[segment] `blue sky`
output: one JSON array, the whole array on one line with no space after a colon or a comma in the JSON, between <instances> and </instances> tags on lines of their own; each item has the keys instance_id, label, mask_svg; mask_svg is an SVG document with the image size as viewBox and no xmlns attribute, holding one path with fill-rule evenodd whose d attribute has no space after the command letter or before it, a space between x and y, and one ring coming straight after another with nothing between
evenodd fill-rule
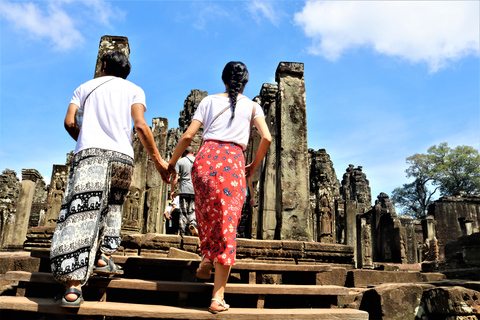
<instances>
[{"instance_id":1,"label":"blue sky","mask_svg":"<svg viewBox=\"0 0 480 320\"><path fill-rule=\"evenodd\" d=\"M224 91L220 77L224 65L231 60L242 60L250 70L250 80L244 93L251 98L258 95L263 83L274 83L275 70L280 61L301 62L305 64L308 146L316 150L324 148L330 155L340 181L348 165L362 166L369 180L374 200L381 191L390 195L393 189L409 181L405 178L406 158L416 153L425 153L430 146L445 142L450 146L465 145L480 148L480 86L479 1L149 1L0 1L0 170L14 169L21 178L21 168L36 168L49 183L53 164L64 164L67 152L74 149L75 143L63 128L63 120L75 87L93 77L100 38L104 35L127 36L130 44L132 71L128 79L144 88L147 98L147 122L156 117L167 117L170 127L177 127L179 115L186 97L193 88L215 93Z\"/></svg>"}]
</instances>

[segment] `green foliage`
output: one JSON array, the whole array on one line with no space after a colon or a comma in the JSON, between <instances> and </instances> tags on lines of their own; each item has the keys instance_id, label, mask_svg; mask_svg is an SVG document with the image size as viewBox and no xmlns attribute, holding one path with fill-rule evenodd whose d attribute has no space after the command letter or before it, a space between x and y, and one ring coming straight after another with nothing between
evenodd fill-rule
<instances>
[{"instance_id":1,"label":"green foliage","mask_svg":"<svg viewBox=\"0 0 480 320\"><path fill-rule=\"evenodd\" d=\"M480 193L480 156L479 151L469 146L458 146L454 149L449 148L447 143L443 143L438 146L434 146L428 149L428 154L432 157L433 169L435 184L440 186L441 195L454 195L462 191L468 194L476 194Z\"/></svg>"},{"instance_id":2,"label":"green foliage","mask_svg":"<svg viewBox=\"0 0 480 320\"><path fill-rule=\"evenodd\" d=\"M448 147L448 143L442 143L437 146L433 146L428 149L427 154L416 154L407 158L407 162L410 166L406 171L407 178L414 178L414 182L405 184L401 187L394 189L391 198L394 204L402 209L402 213L416 217L424 216L427 212L428 207L432 202L432 196L439 190L441 196L458 194L462 191L471 194L476 194L480 193L480 155L478 151L472 147L466 146L458 146L453 149ZM429 190L433 187L433 191Z\"/></svg>"}]
</instances>

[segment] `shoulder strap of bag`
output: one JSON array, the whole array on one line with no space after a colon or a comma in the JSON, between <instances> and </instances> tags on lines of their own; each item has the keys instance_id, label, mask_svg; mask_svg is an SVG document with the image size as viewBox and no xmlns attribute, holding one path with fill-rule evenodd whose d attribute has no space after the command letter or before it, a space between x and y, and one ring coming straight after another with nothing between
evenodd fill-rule
<instances>
[{"instance_id":1,"label":"shoulder strap of bag","mask_svg":"<svg viewBox=\"0 0 480 320\"><path fill-rule=\"evenodd\" d=\"M86 102L86 101L91 94L99 87L104 84L116 78L114 77L110 79L107 79L109 80L103 82L96 87L91 91L90 92L86 97L82 105L82 109L83 109Z\"/></svg>"},{"instance_id":2,"label":"shoulder strap of bag","mask_svg":"<svg viewBox=\"0 0 480 320\"><path fill-rule=\"evenodd\" d=\"M205 134L211 126L215 120L227 110L231 107L231 104L228 106L219 113L211 122L207 128L204 128L204 130L202 136L202 146L203 144L204 138L203 138ZM237 100L237 102L243 98L245 97L241 97L241 98Z\"/></svg>"}]
</instances>

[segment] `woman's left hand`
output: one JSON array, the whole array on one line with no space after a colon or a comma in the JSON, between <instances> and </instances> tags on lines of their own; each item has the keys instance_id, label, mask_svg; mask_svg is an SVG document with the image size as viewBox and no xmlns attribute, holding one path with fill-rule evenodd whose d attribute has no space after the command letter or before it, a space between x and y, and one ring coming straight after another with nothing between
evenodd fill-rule
<instances>
[{"instance_id":1,"label":"woman's left hand","mask_svg":"<svg viewBox=\"0 0 480 320\"><path fill-rule=\"evenodd\" d=\"M251 177L253 174L255 170L256 169L252 168L252 163L246 166L245 167L245 175L246 179L251 178Z\"/></svg>"}]
</instances>

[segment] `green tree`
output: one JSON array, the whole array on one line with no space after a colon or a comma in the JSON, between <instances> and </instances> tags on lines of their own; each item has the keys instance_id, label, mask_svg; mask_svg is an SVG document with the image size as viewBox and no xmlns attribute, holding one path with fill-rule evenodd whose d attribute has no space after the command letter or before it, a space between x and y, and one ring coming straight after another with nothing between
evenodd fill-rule
<instances>
[{"instance_id":1,"label":"green tree","mask_svg":"<svg viewBox=\"0 0 480 320\"><path fill-rule=\"evenodd\" d=\"M433 191L429 191L429 186L433 181L433 165L430 155L420 154L416 154L407 158L406 162L410 165L406 172L406 178L414 178L414 182L405 184L401 187L394 189L391 198L394 204L402 209L402 214L409 215L417 218L426 215L428 207L432 202L432 198L438 189L436 186Z\"/></svg>"},{"instance_id":2,"label":"green tree","mask_svg":"<svg viewBox=\"0 0 480 320\"><path fill-rule=\"evenodd\" d=\"M428 153L432 159L435 184L440 186L441 195L454 195L462 191L468 194L476 194L480 193L480 155L478 150L469 146L458 146L453 149L448 147L448 143L442 143L438 146L433 146L428 149Z\"/></svg>"},{"instance_id":3,"label":"green tree","mask_svg":"<svg viewBox=\"0 0 480 320\"><path fill-rule=\"evenodd\" d=\"M414 178L414 182L405 184L401 187L394 189L392 193L392 200L396 206L402 208L402 213L416 217L420 217L426 214L428 207L433 201L432 196L439 190L441 196L458 194L461 191L471 194L478 194L480 191L480 155L478 151L472 147L466 146L458 146L453 149L448 147L448 143L442 143L437 146L433 146L428 149L427 154L416 154L406 159L409 166L406 172L406 178ZM432 192L430 188L434 188Z\"/></svg>"}]
</instances>

